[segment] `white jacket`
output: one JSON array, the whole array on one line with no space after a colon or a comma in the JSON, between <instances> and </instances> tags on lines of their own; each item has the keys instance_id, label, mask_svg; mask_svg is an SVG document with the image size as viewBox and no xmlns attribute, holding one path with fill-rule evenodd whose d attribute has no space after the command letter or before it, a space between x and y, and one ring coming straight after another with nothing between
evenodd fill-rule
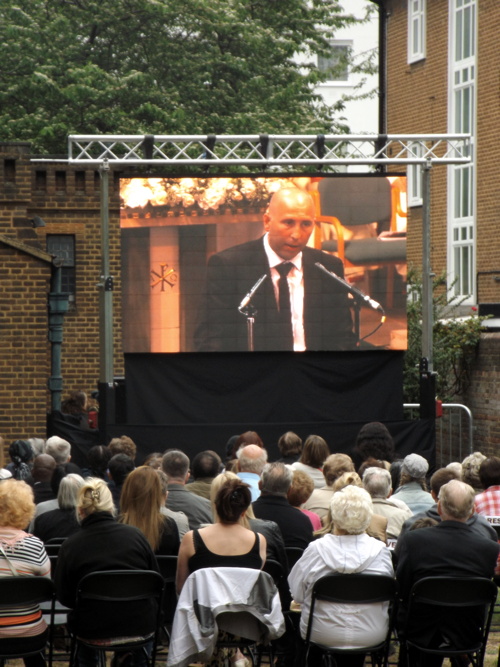
<instances>
[{"instance_id":1,"label":"white jacket","mask_svg":"<svg viewBox=\"0 0 500 667\"><path fill-rule=\"evenodd\" d=\"M343 574L358 573L394 576L392 561L389 549L381 542L364 533L360 535L345 535L341 536L329 534L311 543L290 573L288 579L293 599L303 605L300 624L301 635L305 639L307 627L313 584L322 577L334 573ZM388 629L388 603L364 604L341 604L322 601L316 601L311 640L329 647L360 648L378 644L384 640Z\"/></svg>"},{"instance_id":2,"label":"white jacket","mask_svg":"<svg viewBox=\"0 0 500 667\"><path fill-rule=\"evenodd\" d=\"M279 595L271 576L260 570L246 568L224 567L198 569L190 575L183 586L178 602L174 618L168 656L167 667L185 667L194 662L208 662L213 653L216 643L219 629L260 642L267 642L284 634L285 626ZM246 612L245 616L224 616L222 622L218 622L217 617L224 612Z\"/></svg>"}]
</instances>

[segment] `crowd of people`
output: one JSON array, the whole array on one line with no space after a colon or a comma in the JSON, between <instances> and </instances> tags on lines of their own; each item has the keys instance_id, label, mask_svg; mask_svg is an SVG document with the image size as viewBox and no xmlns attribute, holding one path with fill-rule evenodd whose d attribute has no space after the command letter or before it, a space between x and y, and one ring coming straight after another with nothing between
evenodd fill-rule
<instances>
[{"instance_id":1,"label":"crowd of people","mask_svg":"<svg viewBox=\"0 0 500 667\"><path fill-rule=\"evenodd\" d=\"M279 440L280 459L272 462L259 434L249 431L229 439L222 457L213 450L200 451L191 461L180 448L151 453L144 461L136 461L137 447L128 435L112 439L108 446L95 445L88 452L86 468L71 462L71 443L61 438L17 440L8 447L10 462L0 468L0 576L53 576L58 600L71 609L75 606L76 586L83 576L102 569L143 569L160 571L156 556L177 556L176 590L179 595L191 573L203 568L223 567L266 568L266 561L278 563L284 575L279 590L283 611L295 610L297 633L305 637L313 587L318 579L328 574L364 573L396 577L399 590L398 633L433 648L450 641L473 640L475 629L461 609L439 620L426 613L408 628L404 617L413 583L427 576L494 577L500 550L495 525L500 522L500 458L476 452L430 474L428 461L414 452L399 460L387 427L375 421L361 428L351 456L332 450L322 437L312 434L303 442L297 434L287 431ZM321 602L316 608L312 640L324 646L358 649L381 642L388 631L388 603L343 606ZM40 609L31 607L0 611L0 637L25 641L47 631ZM281 664L301 664L294 633L283 638ZM102 625L100 638L120 635L120 608ZM214 654L211 665L223 664L228 658L234 667L250 664L240 652ZM53 573L44 546L55 539L62 542ZM85 667L98 664L94 649L81 648L77 663ZM337 657L338 666L363 665L364 653ZM146 607L136 614L137 635L148 626L151 609ZM24 658L27 667L44 667L42 654ZM146 664L140 651L132 654L133 665Z\"/></svg>"}]
</instances>

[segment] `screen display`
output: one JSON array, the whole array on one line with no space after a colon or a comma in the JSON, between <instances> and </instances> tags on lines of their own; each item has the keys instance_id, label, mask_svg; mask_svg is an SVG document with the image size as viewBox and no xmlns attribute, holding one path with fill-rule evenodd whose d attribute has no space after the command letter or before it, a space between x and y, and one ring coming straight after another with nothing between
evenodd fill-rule
<instances>
[{"instance_id":1,"label":"screen display","mask_svg":"<svg viewBox=\"0 0 500 667\"><path fill-rule=\"evenodd\" d=\"M122 250L123 348L125 353L174 352L276 351L406 349L407 335L406 308L406 187L405 177L374 175L350 176L333 174L321 176L253 176L154 178L133 177L120 179L120 217Z\"/></svg>"}]
</instances>

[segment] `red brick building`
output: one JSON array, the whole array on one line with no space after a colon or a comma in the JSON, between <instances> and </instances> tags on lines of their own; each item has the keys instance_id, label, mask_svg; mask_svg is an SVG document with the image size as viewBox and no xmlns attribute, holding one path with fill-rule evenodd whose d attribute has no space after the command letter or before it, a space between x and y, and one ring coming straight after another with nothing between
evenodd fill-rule
<instances>
[{"instance_id":1,"label":"red brick building","mask_svg":"<svg viewBox=\"0 0 500 667\"><path fill-rule=\"evenodd\" d=\"M431 268L437 275L446 269L450 293L464 300L461 314L470 314L470 308L479 306L500 316L500 242L496 201L498 170L495 139L500 112L498 100L498 73L500 69L500 54L497 43L500 26L500 4L494 0L383 0L387 17L387 132L391 134L470 133L473 138L472 165L433 168L431 176ZM473 412L476 429L476 449L493 452L500 443L498 376L500 365L500 334L491 332L482 339L470 389L464 400ZM422 211L417 171L409 169L409 261L421 266L421 233Z\"/></svg>"}]
</instances>

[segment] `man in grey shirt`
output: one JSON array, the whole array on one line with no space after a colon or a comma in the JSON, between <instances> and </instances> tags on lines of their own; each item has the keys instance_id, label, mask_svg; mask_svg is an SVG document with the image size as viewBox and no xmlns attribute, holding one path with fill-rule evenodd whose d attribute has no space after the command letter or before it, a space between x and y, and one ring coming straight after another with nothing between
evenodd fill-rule
<instances>
[{"instance_id":1,"label":"man in grey shirt","mask_svg":"<svg viewBox=\"0 0 500 667\"><path fill-rule=\"evenodd\" d=\"M213 523L213 519L210 501L195 494L189 492L186 487L190 472L189 470L190 462L186 454L179 450L166 450L162 460L162 470L167 475L168 481L166 507L175 512L184 512L188 519L190 531L196 529L202 524Z\"/></svg>"}]
</instances>

